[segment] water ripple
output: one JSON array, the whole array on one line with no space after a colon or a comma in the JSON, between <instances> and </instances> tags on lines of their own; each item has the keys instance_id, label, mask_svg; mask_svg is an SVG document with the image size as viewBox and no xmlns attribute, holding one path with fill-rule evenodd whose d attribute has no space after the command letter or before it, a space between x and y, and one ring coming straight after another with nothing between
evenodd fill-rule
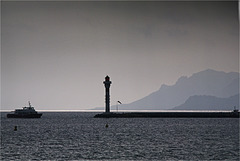
<instances>
[{"instance_id":1,"label":"water ripple","mask_svg":"<svg viewBox=\"0 0 240 161\"><path fill-rule=\"evenodd\" d=\"M1 113L1 160L107 160L111 159L118 160L239 160L239 119L197 119L145 118L133 118L105 119L93 118L94 113L68 113L62 112L60 113L45 113L41 119L6 119L6 113ZM13 130L14 126L18 126L18 131ZM108 124L108 129L104 126Z\"/></svg>"}]
</instances>

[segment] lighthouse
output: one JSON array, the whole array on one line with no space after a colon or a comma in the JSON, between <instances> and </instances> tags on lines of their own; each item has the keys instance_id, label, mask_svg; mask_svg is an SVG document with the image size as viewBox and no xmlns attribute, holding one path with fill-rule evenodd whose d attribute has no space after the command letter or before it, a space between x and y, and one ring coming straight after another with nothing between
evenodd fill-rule
<instances>
[{"instance_id":1,"label":"lighthouse","mask_svg":"<svg viewBox=\"0 0 240 161\"><path fill-rule=\"evenodd\" d=\"M103 82L105 86L105 104L106 102L105 112L108 113L110 112L110 96L109 91L111 83L110 78L111 77L107 76L105 77L105 81Z\"/></svg>"}]
</instances>

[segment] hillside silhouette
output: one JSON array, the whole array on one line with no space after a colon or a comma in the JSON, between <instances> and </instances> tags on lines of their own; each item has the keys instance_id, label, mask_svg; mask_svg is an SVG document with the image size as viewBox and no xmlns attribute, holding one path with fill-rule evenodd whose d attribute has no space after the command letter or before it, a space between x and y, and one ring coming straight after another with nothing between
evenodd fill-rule
<instances>
[{"instance_id":1,"label":"hillside silhouette","mask_svg":"<svg viewBox=\"0 0 240 161\"><path fill-rule=\"evenodd\" d=\"M120 107L121 110L152 110L175 109L184 109L209 110L213 109L226 110L232 108L233 102L231 102L231 96L234 96L236 103L236 99L239 100L239 97L233 95L239 94L239 73L235 72L228 72L230 73L208 69L203 71L196 73L189 77L185 76L180 77L174 85L170 86L163 84L160 89L152 93L145 97L131 103L127 104L122 104ZM205 102L212 102L212 104L208 104ZM225 106L220 106L222 102ZM116 109L113 105L111 109ZM198 105L201 103L203 105ZM186 106L186 108L183 107Z\"/></svg>"}]
</instances>

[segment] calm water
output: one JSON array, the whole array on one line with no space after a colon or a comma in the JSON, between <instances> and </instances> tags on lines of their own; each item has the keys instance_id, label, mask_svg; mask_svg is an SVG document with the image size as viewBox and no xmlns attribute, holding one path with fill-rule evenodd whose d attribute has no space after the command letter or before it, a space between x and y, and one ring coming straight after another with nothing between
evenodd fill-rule
<instances>
[{"instance_id":1,"label":"calm water","mask_svg":"<svg viewBox=\"0 0 240 161\"><path fill-rule=\"evenodd\" d=\"M80 160L84 159L89 160L107 160L111 159L122 160L239 160L239 119L215 119L203 118L199 119L153 118L112 118L108 119L100 118L92 118L96 113L71 112L73 113L61 112L43 113L42 119L10 119L6 118L6 113L1 113L1 160ZM14 132L14 126L18 126L18 130ZM104 126L108 124L108 129Z\"/></svg>"}]
</instances>

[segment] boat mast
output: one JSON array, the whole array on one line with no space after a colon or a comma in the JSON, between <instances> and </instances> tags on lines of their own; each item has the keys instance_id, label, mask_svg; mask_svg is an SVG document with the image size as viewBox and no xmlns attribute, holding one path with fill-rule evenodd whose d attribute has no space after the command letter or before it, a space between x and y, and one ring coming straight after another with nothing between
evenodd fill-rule
<instances>
[{"instance_id":1,"label":"boat mast","mask_svg":"<svg viewBox=\"0 0 240 161\"><path fill-rule=\"evenodd\" d=\"M31 106L30 101L28 101L29 105L30 108Z\"/></svg>"}]
</instances>

